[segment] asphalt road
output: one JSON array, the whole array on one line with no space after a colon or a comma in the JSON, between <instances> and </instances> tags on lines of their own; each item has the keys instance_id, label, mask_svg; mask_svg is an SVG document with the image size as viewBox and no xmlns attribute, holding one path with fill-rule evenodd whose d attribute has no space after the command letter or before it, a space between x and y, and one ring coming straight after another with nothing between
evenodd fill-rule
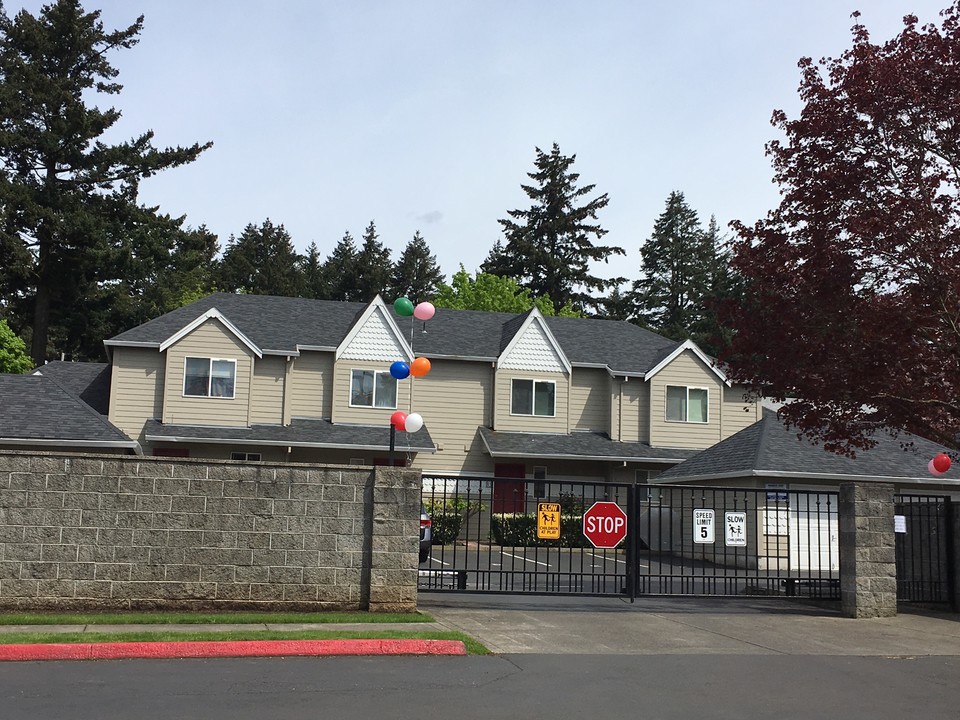
<instances>
[{"instance_id":1,"label":"asphalt road","mask_svg":"<svg viewBox=\"0 0 960 720\"><path fill-rule=\"evenodd\" d=\"M773 718L806 720L830 717L858 720L914 718L956 720L960 715L960 661L957 657L715 656L508 655L448 658L331 658L19 663L0 666L0 704L4 720L108 720L113 718L227 720L363 718L468 720L498 718L634 718L671 720Z\"/></svg>"}]
</instances>

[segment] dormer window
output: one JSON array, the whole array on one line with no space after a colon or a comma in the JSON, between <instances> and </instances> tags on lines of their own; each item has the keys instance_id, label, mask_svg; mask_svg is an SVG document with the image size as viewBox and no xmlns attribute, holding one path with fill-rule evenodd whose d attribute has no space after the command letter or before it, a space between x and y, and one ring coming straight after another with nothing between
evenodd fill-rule
<instances>
[{"instance_id":1,"label":"dormer window","mask_svg":"<svg viewBox=\"0 0 960 720\"><path fill-rule=\"evenodd\" d=\"M397 380L391 376L389 372L379 372L371 370L353 370L351 376L350 405L357 407L369 407L389 409L397 409Z\"/></svg>"},{"instance_id":2,"label":"dormer window","mask_svg":"<svg viewBox=\"0 0 960 720\"><path fill-rule=\"evenodd\" d=\"M555 383L551 381L524 379L513 379L511 395L511 415L528 415L548 417L555 417Z\"/></svg>"},{"instance_id":3,"label":"dormer window","mask_svg":"<svg viewBox=\"0 0 960 720\"><path fill-rule=\"evenodd\" d=\"M708 389L682 386L666 386L666 421L673 422L708 423Z\"/></svg>"},{"instance_id":4,"label":"dormer window","mask_svg":"<svg viewBox=\"0 0 960 720\"><path fill-rule=\"evenodd\" d=\"M205 397L231 399L235 396L236 360L229 359L186 357L185 362L183 395L190 397Z\"/></svg>"}]
</instances>

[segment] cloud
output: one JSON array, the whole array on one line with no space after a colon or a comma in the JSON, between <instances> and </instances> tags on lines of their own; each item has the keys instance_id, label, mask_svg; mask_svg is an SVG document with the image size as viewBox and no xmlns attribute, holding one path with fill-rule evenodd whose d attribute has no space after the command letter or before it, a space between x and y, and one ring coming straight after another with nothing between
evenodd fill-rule
<instances>
[{"instance_id":1,"label":"cloud","mask_svg":"<svg viewBox=\"0 0 960 720\"><path fill-rule=\"evenodd\" d=\"M416 220L425 224L435 224L441 222L443 218L443 213L437 210L435 210L423 214L416 217Z\"/></svg>"}]
</instances>

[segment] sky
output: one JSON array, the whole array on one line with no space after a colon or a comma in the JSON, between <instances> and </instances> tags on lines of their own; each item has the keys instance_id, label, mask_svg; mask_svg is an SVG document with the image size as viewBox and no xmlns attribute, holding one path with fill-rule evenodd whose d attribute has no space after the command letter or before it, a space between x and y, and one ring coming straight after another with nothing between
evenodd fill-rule
<instances>
[{"instance_id":1,"label":"sky","mask_svg":"<svg viewBox=\"0 0 960 720\"><path fill-rule=\"evenodd\" d=\"M538 0L86 0L86 10L101 10L106 29L126 28L141 13L146 19L138 46L111 55L124 91L97 102L123 110L114 139L127 139L151 128L160 147L212 141L214 146L193 163L143 181L140 201L217 233L222 247L249 224L283 224L301 254L314 241L325 258L348 230L358 242L371 219L395 261L418 229L448 277L462 265L473 274L502 234L498 219L531 205L521 188L534 168L535 148L574 156L580 186L595 184L591 198L606 192L610 202L598 216L608 234L599 242L624 248L626 255L594 267L599 276L639 278L640 251L672 191L680 191L705 224L713 214L723 229L734 218L751 224L778 204L765 144L779 135L769 121L775 108L798 115L799 58L837 56L850 46L851 13L856 9L877 43L898 34L904 14L915 13L922 23L935 21L948 0ZM36 15L42 1L2 0L9 17L23 8Z\"/></svg>"}]
</instances>

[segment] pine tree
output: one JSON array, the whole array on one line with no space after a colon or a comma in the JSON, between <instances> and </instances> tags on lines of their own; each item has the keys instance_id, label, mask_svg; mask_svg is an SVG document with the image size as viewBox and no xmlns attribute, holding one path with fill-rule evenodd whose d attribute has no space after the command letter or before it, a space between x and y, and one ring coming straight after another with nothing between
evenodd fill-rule
<instances>
[{"instance_id":1,"label":"pine tree","mask_svg":"<svg viewBox=\"0 0 960 720\"><path fill-rule=\"evenodd\" d=\"M374 221L371 220L366 229L363 236L363 243L357 256L356 294L353 299L364 302L368 302L378 295L382 295L389 292L389 286L394 264L390 260L391 251L379 242Z\"/></svg>"},{"instance_id":2,"label":"pine tree","mask_svg":"<svg viewBox=\"0 0 960 720\"><path fill-rule=\"evenodd\" d=\"M430 248L418 230L403 251L393 270L390 286L390 297L407 297L416 302L432 299L435 295L439 284L443 282L444 276L437 263L436 256L430 253Z\"/></svg>"},{"instance_id":3,"label":"pine tree","mask_svg":"<svg viewBox=\"0 0 960 720\"><path fill-rule=\"evenodd\" d=\"M307 254L301 258L300 269L303 279L303 296L312 299L327 299L328 289L318 246L313 240L307 248Z\"/></svg>"},{"instance_id":4,"label":"pine tree","mask_svg":"<svg viewBox=\"0 0 960 720\"><path fill-rule=\"evenodd\" d=\"M724 303L735 302L740 292L740 281L731 268L731 256L726 238L722 236L715 216L711 215L704 239L704 251L708 254L706 266L706 277L703 296L701 300L699 318L694 320L690 328L690 336L700 347L713 356L718 356L732 339L732 330L719 318Z\"/></svg>"},{"instance_id":5,"label":"pine tree","mask_svg":"<svg viewBox=\"0 0 960 720\"><path fill-rule=\"evenodd\" d=\"M290 236L283 225L275 225L267 218L260 228L249 223L238 238L231 236L219 267L218 282L224 291L253 294L298 297L302 291L302 276L299 269L300 259L295 250Z\"/></svg>"},{"instance_id":6,"label":"pine tree","mask_svg":"<svg viewBox=\"0 0 960 720\"><path fill-rule=\"evenodd\" d=\"M693 330L701 321L703 302L708 293L709 273L715 258L711 241L704 232L696 212L686 203L683 193L674 191L668 197L664 212L657 218L651 238L641 247L642 264L641 269L642 277L634 283L639 316L643 324L668 337L678 340L690 338Z\"/></svg>"},{"instance_id":7,"label":"pine tree","mask_svg":"<svg viewBox=\"0 0 960 720\"><path fill-rule=\"evenodd\" d=\"M353 301L359 299L357 280L357 260L358 252L351 234L347 231L323 264L323 285L326 290L326 299L341 301Z\"/></svg>"},{"instance_id":8,"label":"pine tree","mask_svg":"<svg viewBox=\"0 0 960 720\"><path fill-rule=\"evenodd\" d=\"M607 233L597 222L597 213L609 203L608 195L602 194L588 201L585 197L594 191L595 184L577 188L579 174L570 170L577 156L564 156L555 142L549 154L536 147L535 172L527 174L535 184L520 186L532 202L529 209L508 211L509 219L499 219L506 241L502 254L493 250L482 270L513 278L534 295L548 297L558 312L569 303L579 310L598 305L590 291L603 291L612 283L591 273L590 262L607 261L611 255L625 254L621 247L594 245L590 237L598 240Z\"/></svg>"},{"instance_id":9,"label":"pine tree","mask_svg":"<svg viewBox=\"0 0 960 720\"><path fill-rule=\"evenodd\" d=\"M77 0L58 0L42 8L36 17L22 10L11 20L0 5L0 230L3 259L12 257L17 266L13 277L8 274L4 284L26 284L24 295L17 298L17 311L29 317L32 360L41 365L54 350L49 347L51 334L64 335L54 326L61 321L59 314L87 304L89 298L76 294L91 287L76 277L77 269L96 266L96 286L102 288L122 278L116 261L128 240L122 229L132 218L148 223L153 213L137 205L139 181L162 170L193 162L210 143L159 150L153 146L153 131L111 146L101 138L121 118L119 109L98 107L91 102L122 91L115 79L118 73L107 58L113 51L135 47L143 25L142 16L124 30L105 31L98 11L85 13Z\"/></svg>"}]
</instances>

